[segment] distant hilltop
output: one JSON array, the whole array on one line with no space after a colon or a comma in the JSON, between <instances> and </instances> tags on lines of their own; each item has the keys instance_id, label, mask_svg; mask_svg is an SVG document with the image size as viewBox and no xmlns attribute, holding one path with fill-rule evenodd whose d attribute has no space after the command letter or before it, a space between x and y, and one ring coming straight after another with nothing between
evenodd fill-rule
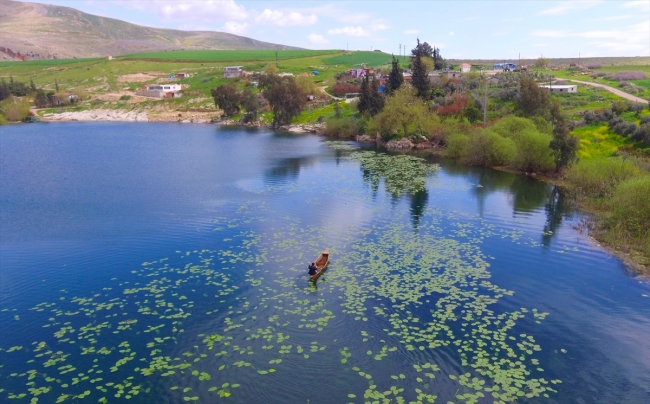
<instances>
[{"instance_id":1,"label":"distant hilltop","mask_svg":"<svg viewBox=\"0 0 650 404\"><path fill-rule=\"evenodd\" d=\"M134 53L184 49L219 50L227 49L234 50L270 50L301 49L294 47L264 42L249 38L222 32L198 31L184 31L146 27L110 18L101 17L85 13L72 8L34 3L29 3L7 0L0 0L0 61L42 59L99 57Z\"/></svg>"}]
</instances>

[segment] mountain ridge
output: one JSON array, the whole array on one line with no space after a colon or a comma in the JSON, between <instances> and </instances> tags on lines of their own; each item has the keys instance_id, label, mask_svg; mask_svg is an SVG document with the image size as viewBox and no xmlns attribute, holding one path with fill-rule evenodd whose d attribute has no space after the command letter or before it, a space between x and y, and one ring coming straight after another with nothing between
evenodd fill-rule
<instances>
[{"instance_id":1,"label":"mountain ridge","mask_svg":"<svg viewBox=\"0 0 650 404\"><path fill-rule=\"evenodd\" d=\"M51 58L76 58L113 56L134 53L186 49L219 50L296 49L300 48L260 41L250 38L218 31L184 31L143 26L112 18L97 16L67 7L7 0L0 0L0 60L21 60Z\"/></svg>"}]
</instances>

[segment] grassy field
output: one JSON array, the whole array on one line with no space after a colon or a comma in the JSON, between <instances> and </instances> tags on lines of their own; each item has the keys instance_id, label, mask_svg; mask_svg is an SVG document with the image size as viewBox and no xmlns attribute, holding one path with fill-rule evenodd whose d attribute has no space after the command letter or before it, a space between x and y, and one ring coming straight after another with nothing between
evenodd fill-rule
<instances>
[{"instance_id":1,"label":"grassy field","mask_svg":"<svg viewBox=\"0 0 650 404\"><path fill-rule=\"evenodd\" d=\"M186 50L184 51L171 51L140 53L123 56L123 58L130 59L162 60L169 61L191 61L214 62L231 62L274 61L277 55L280 60L313 57L339 53L342 51L336 50L231 50Z\"/></svg>"},{"instance_id":2,"label":"grassy field","mask_svg":"<svg viewBox=\"0 0 650 404\"><path fill-rule=\"evenodd\" d=\"M363 62L369 67L373 67L390 64L393 55L381 52L361 51L353 52L346 53L322 60L325 64L334 65L342 65L359 67ZM405 61L406 62L408 58L397 56L403 66Z\"/></svg>"}]
</instances>

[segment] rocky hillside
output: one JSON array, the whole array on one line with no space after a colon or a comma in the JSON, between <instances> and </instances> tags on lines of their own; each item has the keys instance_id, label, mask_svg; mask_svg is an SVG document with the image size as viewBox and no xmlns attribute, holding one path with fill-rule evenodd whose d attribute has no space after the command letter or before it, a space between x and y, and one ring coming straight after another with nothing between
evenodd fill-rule
<instances>
[{"instance_id":1,"label":"rocky hillside","mask_svg":"<svg viewBox=\"0 0 650 404\"><path fill-rule=\"evenodd\" d=\"M292 47L259 41L249 38L221 32L193 31L184 31L146 27L114 19L87 14L71 8L33 3L28 3L6 0L0 0L0 60L24 60L28 59L112 56L140 52L185 49L298 49Z\"/></svg>"}]
</instances>

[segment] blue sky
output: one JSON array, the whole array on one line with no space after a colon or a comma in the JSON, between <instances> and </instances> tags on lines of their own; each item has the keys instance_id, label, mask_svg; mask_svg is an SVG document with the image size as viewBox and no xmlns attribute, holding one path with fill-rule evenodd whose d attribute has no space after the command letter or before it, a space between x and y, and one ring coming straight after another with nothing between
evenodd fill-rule
<instances>
[{"instance_id":1,"label":"blue sky","mask_svg":"<svg viewBox=\"0 0 650 404\"><path fill-rule=\"evenodd\" d=\"M548 57L631 56L650 56L650 0L621 1L587 0L561 1L473 1L467 0L445 1L316 1L160 0L50 0L37 2L73 7L88 13L115 18L142 25L187 30L225 31L265 41L313 49L376 49L397 54L402 43L410 50L418 38L440 48L443 57L476 59L485 58L535 58L541 55Z\"/></svg>"}]
</instances>

